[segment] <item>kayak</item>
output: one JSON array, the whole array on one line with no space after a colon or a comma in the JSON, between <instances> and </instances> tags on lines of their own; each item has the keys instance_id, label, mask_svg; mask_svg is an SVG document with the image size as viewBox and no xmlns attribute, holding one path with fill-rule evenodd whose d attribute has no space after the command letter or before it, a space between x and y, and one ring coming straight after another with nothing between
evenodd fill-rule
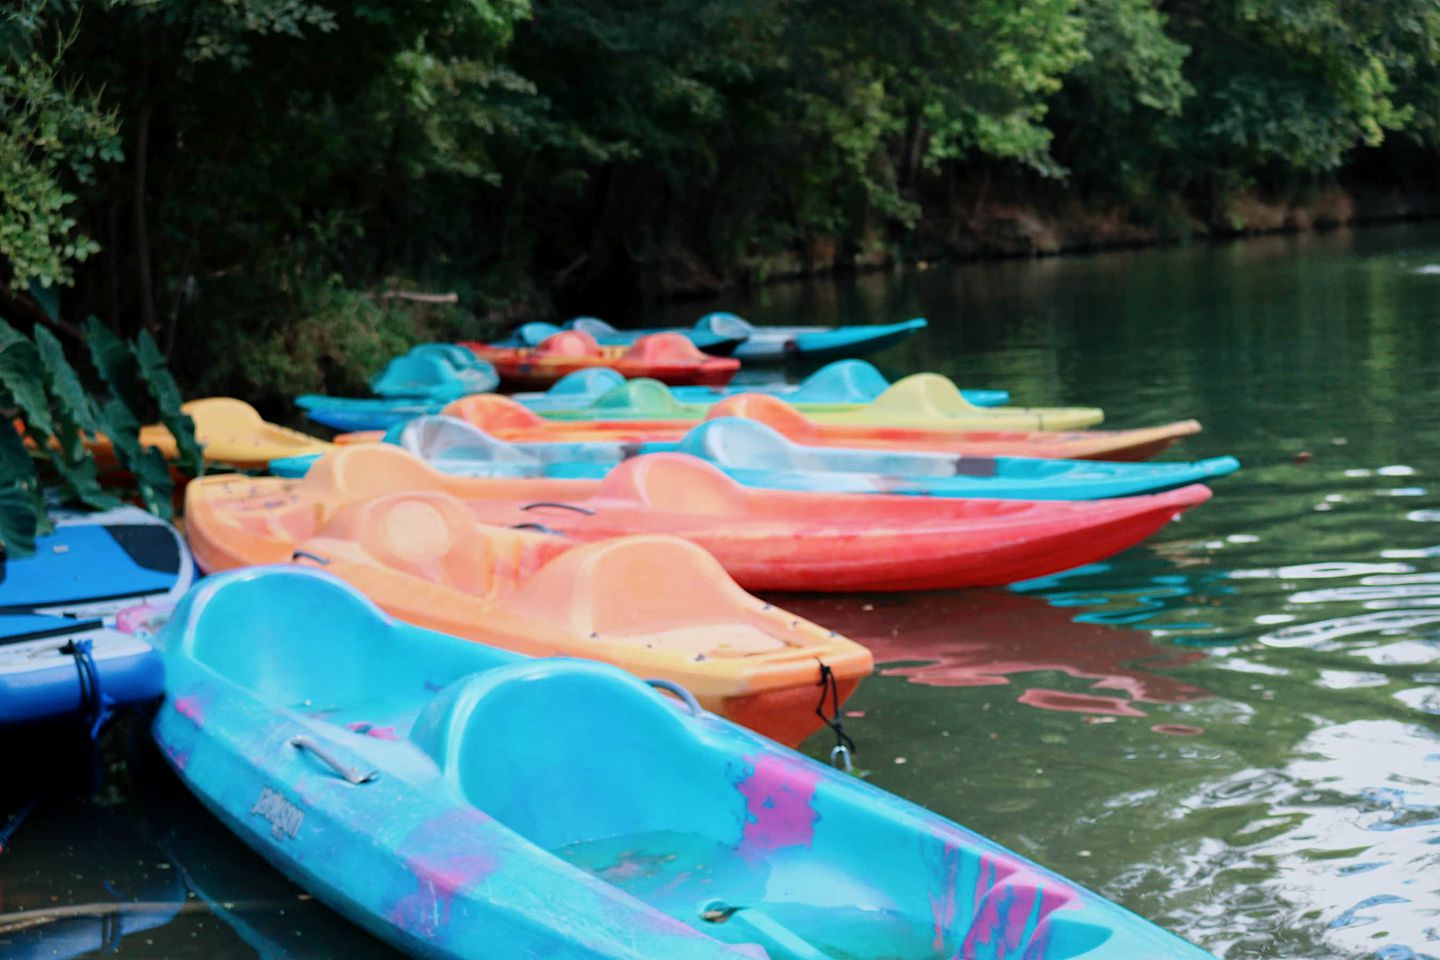
<instances>
[{"instance_id":1,"label":"kayak","mask_svg":"<svg viewBox=\"0 0 1440 960\"><path fill-rule=\"evenodd\" d=\"M876 399L893 384L872 364L862 359L843 359L828 363L796 384L733 384L722 387L691 386L674 388L672 392L678 401L690 403L710 403L741 393L757 393L781 397L794 404L825 403L863 403ZM959 391L970 404L982 407L1006 406L1010 401L1009 391L988 389L964 389Z\"/></svg>"},{"instance_id":2,"label":"kayak","mask_svg":"<svg viewBox=\"0 0 1440 960\"><path fill-rule=\"evenodd\" d=\"M214 578L193 591L161 636L170 696L151 726L157 745L189 789L234 833L311 894L394 946L415 956L464 960L493 956L496 944L515 957L646 960L878 960L895 957L1204 958L1209 955L1141 918L974 833L846 773L822 765L604 663L529 658L389 619L344 583L321 572L291 567L243 571Z\"/></svg>"},{"instance_id":3,"label":"kayak","mask_svg":"<svg viewBox=\"0 0 1440 960\"><path fill-rule=\"evenodd\" d=\"M392 360L370 383L372 393L378 397L422 397L435 400L447 400L472 393L488 392L498 387L498 375L492 366L476 357L473 352L458 344L431 343L418 345Z\"/></svg>"},{"instance_id":4,"label":"kayak","mask_svg":"<svg viewBox=\"0 0 1440 960\"><path fill-rule=\"evenodd\" d=\"M164 692L161 659L149 643L105 626L99 618L79 619L30 613L0 613L0 726L99 710L102 695L107 708L154 700Z\"/></svg>"},{"instance_id":5,"label":"kayak","mask_svg":"<svg viewBox=\"0 0 1440 960\"><path fill-rule=\"evenodd\" d=\"M679 402L710 404L741 393L755 393L781 397L800 408L809 403L864 403L873 400L889 388L890 382L872 365L862 360L842 360L827 365L798 384L733 384L721 387L683 386L670 388L671 395ZM597 399L626 381L623 376L604 367L574 372L560 379L548 391L510 394L512 398L538 413L580 409L592 405ZM1005 390L960 390L965 400L976 406L990 407L1008 404L1009 394Z\"/></svg>"},{"instance_id":6,"label":"kayak","mask_svg":"<svg viewBox=\"0 0 1440 960\"><path fill-rule=\"evenodd\" d=\"M642 677L656 677L683 685L707 708L787 744L796 745L825 724L816 704L826 668L835 680L837 698L843 703L873 667L866 649L743 592L708 553L691 543L669 536L622 537L577 547L550 534L481 526L463 503L448 494L416 492L369 499L342 509L315 535L298 543L293 554L297 562L316 564L354 586L388 612L408 622L535 656L569 656L606 661Z\"/></svg>"},{"instance_id":7,"label":"kayak","mask_svg":"<svg viewBox=\"0 0 1440 960\"><path fill-rule=\"evenodd\" d=\"M736 359L706 356L686 338L677 334L658 334L640 339L628 347L602 347L587 333L571 330L555 334L534 348L496 347L474 342L463 344L481 358L493 364L503 381L512 388L545 388L567 374L583 369L601 367L611 368L627 377L649 377L669 384L724 384L732 378L741 365Z\"/></svg>"},{"instance_id":8,"label":"kayak","mask_svg":"<svg viewBox=\"0 0 1440 960\"><path fill-rule=\"evenodd\" d=\"M795 444L762 423L741 418L723 418L698 424L677 443L512 443L491 437L479 428L450 416L420 417L392 431L387 438L442 472L458 476L601 478L622 461L646 453L679 452L705 460L742 485L761 488L832 492L898 494L917 496L1052 500L1089 500L1157 492L1228 475L1240 467L1234 457L1219 457L1191 463L1121 463L1001 457L997 458L813 447ZM270 471L278 476L303 476L314 457L303 462L274 461Z\"/></svg>"},{"instance_id":9,"label":"kayak","mask_svg":"<svg viewBox=\"0 0 1440 960\"><path fill-rule=\"evenodd\" d=\"M384 430L419 416L438 414L449 400L432 401L421 398L417 399L372 397L368 398L331 397L322 395L301 395L296 398L296 404L303 409L310 420L335 430L351 432L357 431Z\"/></svg>"},{"instance_id":10,"label":"kayak","mask_svg":"<svg viewBox=\"0 0 1440 960\"><path fill-rule=\"evenodd\" d=\"M923 372L896 382L875 399L861 403L823 403L786 401L815 422L823 424L902 427L931 430L1069 430L1090 426L1103 421L1103 411L1093 408L1036 408L978 407L968 402L948 378ZM666 385L650 379L632 379L618 385L585 407L544 411L546 417L561 420L672 420L697 421L704 418L718 402L685 403L677 399Z\"/></svg>"},{"instance_id":11,"label":"kayak","mask_svg":"<svg viewBox=\"0 0 1440 960\"><path fill-rule=\"evenodd\" d=\"M125 506L102 512L53 511L54 531L36 538L36 551L29 557L13 558L0 555L0 612L42 613L87 618L108 616L131 604L176 602L195 579L194 563L184 541L172 525L137 507Z\"/></svg>"},{"instance_id":12,"label":"kayak","mask_svg":"<svg viewBox=\"0 0 1440 960\"><path fill-rule=\"evenodd\" d=\"M1015 456L1051 459L1144 460L1168 448L1179 439L1200 432L1200 424L1193 420L1140 429L1074 432L934 430L817 423L779 398L747 394L726 399L710 408L707 419L736 416L763 422L792 441L809 446L842 447L982 456ZM500 439L528 442L677 442L700 421L661 420L565 421L544 418L505 396L475 395L447 404L442 413L468 421ZM337 438L337 444L380 440L382 433Z\"/></svg>"},{"instance_id":13,"label":"kayak","mask_svg":"<svg viewBox=\"0 0 1440 960\"><path fill-rule=\"evenodd\" d=\"M181 411L192 418L196 437L207 461L245 469L264 468L269 461L288 456L325 452L332 444L306 434L265 421L250 404L233 398L217 397L191 401L181 406ZM174 437L163 424L142 426L139 436L140 446L156 448L167 460L177 459L177 449ZM113 463L116 456L108 438L99 434L86 443L102 463Z\"/></svg>"},{"instance_id":14,"label":"kayak","mask_svg":"<svg viewBox=\"0 0 1440 960\"><path fill-rule=\"evenodd\" d=\"M597 317L583 316L567 320L562 326L540 321L533 321L521 325L505 338L494 342L493 346L535 347L551 336L564 330L578 330L591 335L601 346L630 346L643 334L633 331L621 331ZM716 356L729 356L744 339L695 329L677 329L672 331L686 337L701 351Z\"/></svg>"},{"instance_id":15,"label":"kayak","mask_svg":"<svg viewBox=\"0 0 1440 960\"><path fill-rule=\"evenodd\" d=\"M927 326L926 319L918 318L892 324L839 327L799 326L755 326L734 313L716 312L701 317L695 325L696 329L725 336L745 337L733 355L745 362L772 362L786 360L809 361L828 360L869 355L896 345Z\"/></svg>"},{"instance_id":16,"label":"kayak","mask_svg":"<svg viewBox=\"0 0 1440 960\"><path fill-rule=\"evenodd\" d=\"M375 396L367 398L349 398L310 394L298 396L296 402L312 420L334 429L350 431L387 428L412 417L428 413L438 413L445 403L467 394L491 391L499 385L499 377L493 366L459 345L435 343L419 345L389 362L383 371L371 380L370 387Z\"/></svg>"},{"instance_id":17,"label":"kayak","mask_svg":"<svg viewBox=\"0 0 1440 960\"><path fill-rule=\"evenodd\" d=\"M1093 502L960 499L756 489L740 485L704 461L679 453L647 454L621 463L600 480L455 477L438 471L392 444L362 444L341 448L318 462L303 479L206 477L187 486L187 528L197 560L206 571L289 559L294 543L344 503L391 492L442 491L462 501L478 521L502 527L540 525L577 543L639 533L672 533L706 548L745 589L840 591L940 589L1007 584L1097 561L1138 543L1212 494L1198 484L1163 493Z\"/></svg>"}]
</instances>

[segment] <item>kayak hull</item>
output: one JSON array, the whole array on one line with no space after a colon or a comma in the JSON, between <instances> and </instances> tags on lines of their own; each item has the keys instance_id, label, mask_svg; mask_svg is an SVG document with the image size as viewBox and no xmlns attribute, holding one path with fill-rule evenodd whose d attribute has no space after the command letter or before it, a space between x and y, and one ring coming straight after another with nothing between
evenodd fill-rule
<instances>
[{"instance_id":1,"label":"kayak hull","mask_svg":"<svg viewBox=\"0 0 1440 960\"><path fill-rule=\"evenodd\" d=\"M431 401L422 399L372 398L345 398L320 395L302 395L296 398L296 404L303 409L310 420L335 430L348 432L386 429L419 416L437 414L449 401Z\"/></svg>"},{"instance_id":2,"label":"kayak hull","mask_svg":"<svg viewBox=\"0 0 1440 960\"><path fill-rule=\"evenodd\" d=\"M578 661L531 660L388 620L333 578L293 568L240 571L199 587L161 635L172 694L151 725L153 735L181 779L239 837L318 898L392 944L416 956L470 960L492 955L497 943L513 956L699 960L764 957L818 960L1001 955L1061 960L1151 956L1195 960L1208 955L1117 906L964 828L708 714L697 713L609 666ZM282 668L257 671L256 658Z\"/></svg>"},{"instance_id":3,"label":"kayak hull","mask_svg":"<svg viewBox=\"0 0 1440 960\"><path fill-rule=\"evenodd\" d=\"M804 445L960 455L1134 461L1146 459L1164 450L1182 438L1200 432L1200 424L1193 420L1147 428L1080 432L939 430L816 423L781 399L750 394L730 398L712 407L707 419L734 416L763 422L790 440ZM561 421L544 418L503 396L474 396L449 404L441 413L468 421L496 438L516 442L677 442L700 421L667 420Z\"/></svg>"},{"instance_id":4,"label":"kayak hull","mask_svg":"<svg viewBox=\"0 0 1440 960\"><path fill-rule=\"evenodd\" d=\"M186 491L193 549L203 566L225 559L233 565L289 559L299 530L339 504L385 493L438 491L460 499L477 521L503 527L539 524L578 543L631 534L664 533L687 539L711 553L741 586L750 590L882 591L999 585L1044 575L1099 560L1145 539L1184 511L1209 499L1210 491L1200 484L1149 496L1082 502L922 498L876 494L835 494L755 489L741 486L704 461L680 454L651 454L622 462L603 481L556 479L476 479L444 475L390 444L349 446L324 459L301 482L204 478ZM360 478L347 489L346 477Z\"/></svg>"}]
</instances>

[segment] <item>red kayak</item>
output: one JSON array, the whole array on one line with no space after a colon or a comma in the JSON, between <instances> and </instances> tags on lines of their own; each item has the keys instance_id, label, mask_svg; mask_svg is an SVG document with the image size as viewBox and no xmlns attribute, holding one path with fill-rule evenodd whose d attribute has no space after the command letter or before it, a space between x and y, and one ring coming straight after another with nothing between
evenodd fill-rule
<instances>
[{"instance_id":1,"label":"red kayak","mask_svg":"<svg viewBox=\"0 0 1440 960\"><path fill-rule=\"evenodd\" d=\"M742 586L752 590L849 592L935 589L1003 585L1098 561L1144 540L1186 510L1211 498L1207 486L1194 485L1159 494L1098 501L1037 501L925 498L904 496L777 491L741 486L707 463L680 453L641 456L618 465L588 496L564 501L483 496L465 502L479 521L504 526L534 524L582 543L641 532L680 535L710 551Z\"/></svg>"},{"instance_id":2,"label":"red kayak","mask_svg":"<svg viewBox=\"0 0 1440 960\"><path fill-rule=\"evenodd\" d=\"M1199 432L1200 424L1193 420L1140 429L1057 432L1049 431L983 431L897 428L816 423L780 398L743 393L713 405L706 419L739 416L763 422L796 443L817 446L939 452L977 456L1020 456L1053 459L1136 461L1155 455L1183 437ZM675 442L700 421L654 420L581 421L550 421L509 398L491 394L473 394L447 405L442 413L468 421L499 439L515 442ZM356 435L339 439L343 443L379 437Z\"/></svg>"},{"instance_id":3,"label":"red kayak","mask_svg":"<svg viewBox=\"0 0 1440 960\"><path fill-rule=\"evenodd\" d=\"M600 346L590 334L575 330L564 330L549 337L534 348L497 346L472 341L460 344L494 365L505 386L517 389L545 389L564 376L578 370L599 367L614 369L628 378L647 377L673 385L703 385L718 386L726 384L740 368L740 361L730 358L714 357L701 352L689 338L677 333L660 333L642 337L630 346Z\"/></svg>"}]
</instances>

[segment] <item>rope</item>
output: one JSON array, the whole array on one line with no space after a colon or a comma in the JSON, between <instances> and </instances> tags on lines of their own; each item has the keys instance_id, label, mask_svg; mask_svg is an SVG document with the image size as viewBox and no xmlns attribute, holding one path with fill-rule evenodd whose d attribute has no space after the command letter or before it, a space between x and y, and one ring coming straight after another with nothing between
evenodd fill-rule
<instances>
[{"instance_id":1,"label":"rope","mask_svg":"<svg viewBox=\"0 0 1440 960\"><path fill-rule=\"evenodd\" d=\"M75 661L80 684L81 708L91 721L88 736L91 741L96 741L102 728L113 712L113 701L104 695L101 684L99 671L93 657L93 643L89 637L69 641L60 649L59 653L71 655Z\"/></svg>"},{"instance_id":2,"label":"rope","mask_svg":"<svg viewBox=\"0 0 1440 960\"><path fill-rule=\"evenodd\" d=\"M820 676L819 685L822 689L820 700L815 710L816 715L836 734L836 744L831 753L831 763L847 771L851 769L851 755L857 752L855 741L844 731L840 716L840 702L837 682L833 671L829 665L820 660ZM827 717L826 708L827 699L833 704Z\"/></svg>"},{"instance_id":3,"label":"rope","mask_svg":"<svg viewBox=\"0 0 1440 960\"><path fill-rule=\"evenodd\" d=\"M90 754L92 766L90 789L93 793L100 778L98 739L100 732L113 713L113 701L103 693L99 671L94 659L92 641L89 637L68 641L58 652L73 657L76 664L82 714L88 721L87 735L91 745ZM0 828L0 854L8 849L11 839L38 805L73 767L74 759L61 764L53 773L45 785Z\"/></svg>"}]
</instances>

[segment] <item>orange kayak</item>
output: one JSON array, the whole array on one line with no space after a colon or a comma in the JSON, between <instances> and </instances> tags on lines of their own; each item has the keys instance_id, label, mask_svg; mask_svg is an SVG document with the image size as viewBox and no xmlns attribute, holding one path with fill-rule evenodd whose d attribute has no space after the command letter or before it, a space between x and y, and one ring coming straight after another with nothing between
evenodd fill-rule
<instances>
[{"instance_id":1,"label":"orange kayak","mask_svg":"<svg viewBox=\"0 0 1440 960\"><path fill-rule=\"evenodd\" d=\"M706 548L745 589L841 592L940 589L1007 584L1098 561L1145 539L1183 511L1210 499L1209 488L1194 485L1158 494L1099 501L1040 501L926 498L877 494L840 494L769 490L740 486L708 463L682 454L651 454L627 460L601 480L463 478L441 473L390 444L361 444L341 448L321 459L301 481L266 478L203 478L187 489L187 527L197 562L207 571L244 564L283 561L343 504L385 492L443 492L458 498L479 521L501 527L541 526L579 543L641 533L672 533Z\"/></svg>"},{"instance_id":2,"label":"orange kayak","mask_svg":"<svg viewBox=\"0 0 1440 960\"><path fill-rule=\"evenodd\" d=\"M551 336L534 348L494 346L472 341L460 344L494 366L506 386L518 389L544 389L566 375L579 370L601 367L613 369L627 377L647 377L674 385L725 385L740 368L740 361L730 358L713 357L700 351L691 340L678 333L659 333L643 337L630 346L600 346L590 334L575 330L564 330Z\"/></svg>"},{"instance_id":3,"label":"orange kayak","mask_svg":"<svg viewBox=\"0 0 1440 960\"><path fill-rule=\"evenodd\" d=\"M713 405L706 419L738 416L763 422L795 443L817 446L936 452L978 456L1008 456L1125 461L1144 460L1168 448L1179 439L1200 432L1200 424L1193 420L1140 429L1061 432L1039 431L983 431L879 427L815 423L781 398L743 393ZM477 393L449 404L441 412L470 422L498 439L516 442L677 442L700 421L557 421L546 419L507 397ZM336 439L342 443L379 439L380 434L366 433Z\"/></svg>"},{"instance_id":4,"label":"orange kayak","mask_svg":"<svg viewBox=\"0 0 1440 960\"><path fill-rule=\"evenodd\" d=\"M355 449L319 465L302 481L215 475L194 482L187 491L188 535L201 568L211 572L259 563L293 560L320 567L354 585L388 612L408 622L536 656L575 656L606 661L645 677L680 683L710 709L792 746L820 727L821 663L828 667L842 702L870 672L873 663L866 648L746 594L706 551L679 538L664 536L621 537L589 545L542 533L480 525L465 502L436 488L373 496L375 477L402 488L418 480L402 464L424 467L393 447Z\"/></svg>"}]
</instances>

